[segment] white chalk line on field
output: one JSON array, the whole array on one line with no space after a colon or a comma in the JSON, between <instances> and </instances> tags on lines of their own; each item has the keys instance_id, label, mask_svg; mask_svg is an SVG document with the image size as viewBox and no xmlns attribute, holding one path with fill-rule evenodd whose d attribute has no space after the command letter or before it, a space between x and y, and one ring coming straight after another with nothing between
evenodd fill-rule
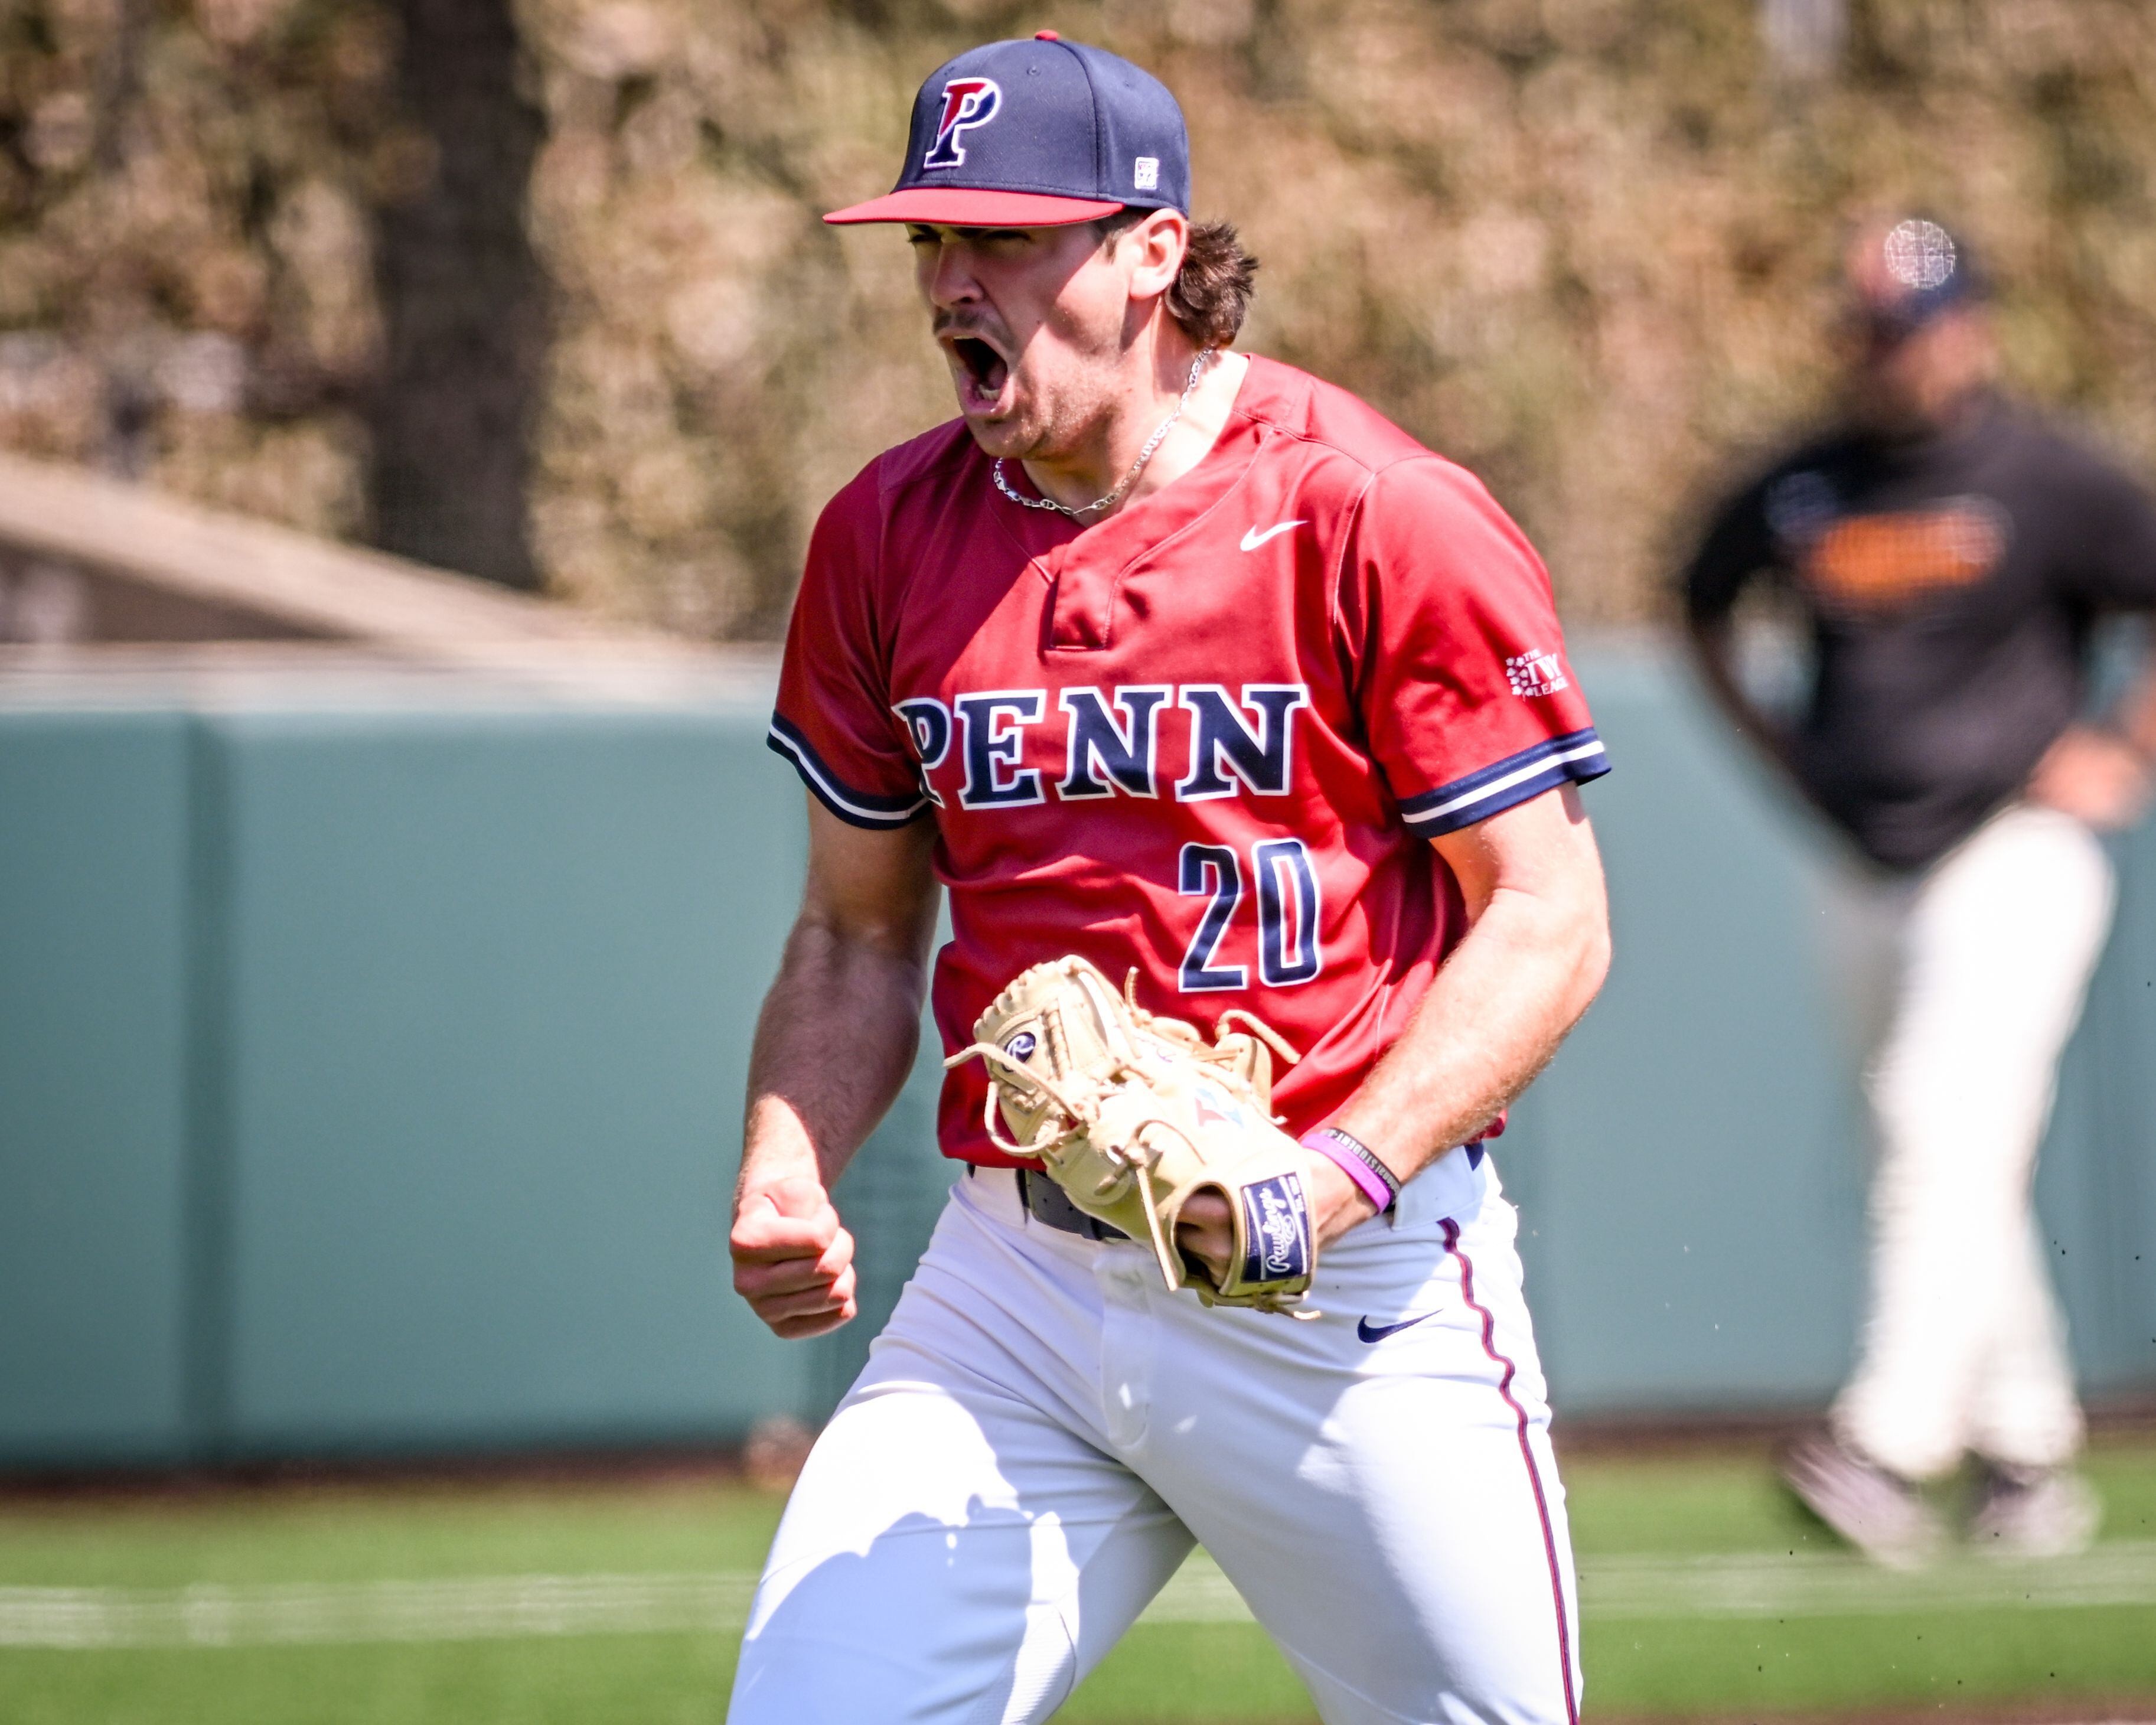
<instances>
[{"instance_id":1,"label":"white chalk line on field","mask_svg":"<svg viewBox=\"0 0 2156 1725\"><path fill-rule=\"evenodd\" d=\"M0 1587L0 1648L91 1649L256 1646L439 1641L675 1632L739 1632L745 1622L757 1576L748 1570L675 1574L489 1576L446 1579L191 1586L175 1589ZM1913 1574L1884 1572L1845 1555L1819 1554L1590 1558L1580 1564L1582 1606L1589 1619L1775 1618L1887 1615L1944 1609L2156 1606L2156 1542L2111 1542L2076 1558L2014 1563L1966 1558ZM1175 1625L1250 1621L1242 1598L1209 1557L1198 1553L1151 1604L1142 1621Z\"/></svg>"}]
</instances>

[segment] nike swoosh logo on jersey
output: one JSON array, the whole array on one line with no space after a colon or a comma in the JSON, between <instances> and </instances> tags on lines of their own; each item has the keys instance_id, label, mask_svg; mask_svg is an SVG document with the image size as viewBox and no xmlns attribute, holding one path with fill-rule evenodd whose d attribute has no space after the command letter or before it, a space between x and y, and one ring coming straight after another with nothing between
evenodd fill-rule
<instances>
[{"instance_id":1,"label":"nike swoosh logo on jersey","mask_svg":"<svg viewBox=\"0 0 2156 1725\"><path fill-rule=\"evenodd\" d=\"M1298 526L1305 524L1305 519L1299 519L1280 522L1261 531L1254 526L1246 531L1240 542L1240 549L1245 552L1254 551L1269 540Z\"/></svg>"},{"instance_id":2,"label":"nike swoosh logo on jersey","mask_svg":"<svg viewBox=\"0 0 2156 1725\"><path fill-rule=\"evenodd\" d=\"M1415 1325L1436 1314L1426 1312L1398 1322L1374 1327L1366 1316L1358 1322L1358 1337L1364 1343L1374 1343L1391 1335Z\"/></svg>"}]
</instances>

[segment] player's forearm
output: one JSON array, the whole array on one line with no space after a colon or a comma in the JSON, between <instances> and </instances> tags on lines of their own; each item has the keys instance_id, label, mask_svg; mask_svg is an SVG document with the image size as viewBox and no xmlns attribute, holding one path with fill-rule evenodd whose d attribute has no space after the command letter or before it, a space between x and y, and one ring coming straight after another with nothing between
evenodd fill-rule
<instances>
[{"instance_id":1,"label":"player's forearm","mask_svg":"<svg viewBox=\"0 0 2156 1725\"><path fill-rule=\"evenodd\" d=\"M2145 651L2136 677L2113 713L2111 726L2146 762L2156 762L2156 622L2151 622L2152 643Z\"/></svg>"},{"instance_id":2,"label":"player's forearm","mask_svg":"<svg viewBox=\"0 0 2156 1725\"><path fill-rule=\"evenodd\" d=\"M1688 624L1687 638L1696 669L1710 698L1734 729L1779 762L1778 740L1768 719L1747 694L1736 672L1734 631L1727 621L1692 621Z\"/></svg>"},{"instance_id":3,"label":"player's forearm","mask_svg":"<svg viewBox=\"0 0 2156 1725\"><path fill-rule=\"evenodd\" d=\"M1727 621L1693 620L1688 624L1687 636L1696 668L1711 700L1736 732L1748 741L1772 771L1809 804L1815 799L1797 770L1785 729L1752 699L1737 673L1734 629Z\"/></svg>"},{"instance_id":4,"label":"player's forearm","mask_svg":"<svg viewBox=\"0 0 2156 1725\"><path fill-rule=\"evenodd\" d=\"M922 957L877 940L860 938L805 916L795 927L760 1017L752 1056L741 1191L791 1175L813 1175L828 1189L899 1094L915 1058L925 973Z\"/></svg>"},{"instance_id":5,"label":"player's forearm","mask_svg":"<svg viewBox=\"0 0 2156 1725\"><path fill-rule=\"evenodd\" d=\"M1440 971L1409 1024L1337 1120L1341 1127L1369 1146L1404 1179L1458 1143L1471 1140L1527 1086L1594 998L1606 974L1610 955L1606 909L1598 867L1541 891L1499 886Z\"/></svg>"}]
</instances>

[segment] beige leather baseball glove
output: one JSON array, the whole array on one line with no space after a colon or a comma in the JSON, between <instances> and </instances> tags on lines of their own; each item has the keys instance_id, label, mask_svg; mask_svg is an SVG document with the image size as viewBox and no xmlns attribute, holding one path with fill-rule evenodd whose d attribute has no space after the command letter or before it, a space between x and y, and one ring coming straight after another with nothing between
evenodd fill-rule
<instances>
[{"instance_id":1,"label":"beige leather baseball glove","mask_svg":"<svg viewBox=\"0 0 2156 1725\"><path fill-rule=\"evenodd\" d=\"M980 1057L990 1071L986 1123L991 1140L1011 1154L1037 1158L1080 1209L1152 1246L1168 1288L1192 1287L1202 1302L1290 1312L1303 1301L1315 1271L1316 1245L1301 1176L1303 1153L1270 1117L1271 1054L1293 1063L1296 1053L1253 1015L1233 1010L1222 1017L1209 1043L1192 1024L1141 1009L1132 997L1136 972L1121 996L1088 960L1073 956L1034 966L1019 975L975 1022L975 1042L945 1062L950 1067ZM1235 1249L1228 1275L1221 1281L1176 1245L1176 1224L1191 1194L1210 1188L1226 1196L1235 1217Z\"/></svg>"}]
</instances>

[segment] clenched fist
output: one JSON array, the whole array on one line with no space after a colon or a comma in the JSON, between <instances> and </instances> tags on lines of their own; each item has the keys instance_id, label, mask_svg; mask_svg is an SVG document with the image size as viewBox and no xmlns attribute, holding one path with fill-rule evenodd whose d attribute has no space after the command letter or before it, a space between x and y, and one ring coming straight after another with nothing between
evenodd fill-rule
<instances>
[{"instance_id":1,"label":"clenched fist","mask_svg":"<svg viewBox=\"0 0 2156 1725\"><path fill-rule=\"evenodd\" d=\"M822 1187L811 1178L795 1174L742 1193L729 1240L736 1288L764 1322L783 1338L808 1337L832 1330L856 1316L854 1242Z\"/></svg>"}]
</instances>

